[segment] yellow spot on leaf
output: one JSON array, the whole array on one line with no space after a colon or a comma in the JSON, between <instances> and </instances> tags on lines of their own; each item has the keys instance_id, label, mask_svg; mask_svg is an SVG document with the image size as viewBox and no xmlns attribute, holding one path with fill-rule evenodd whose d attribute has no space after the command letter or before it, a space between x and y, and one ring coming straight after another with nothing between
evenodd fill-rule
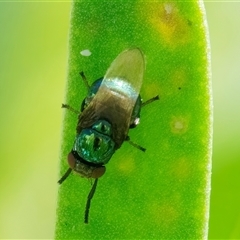
<instances>
[{"instance_id":1,"label":"yellow spot on leaf","mask_svg":"<svg viewBox=\"0 0 240 240\"><path fill-rule=\"evenodd\" d=\"M155 223L156 224L166 228L171 227L172 225L177 219L179 215L179 213L177 209L177 204L171 204L171 201L167 203L150 202L148 207L151 217L151 218Z\"/></svg>"},{"instance_id":2,"label":"yellow spot on leaf","mask_svg":"<svg viewBox=\"0 0 240 240\"><path fill-rule=\"evenodd\" d=\"M149 97L145 99L144 97L143 101L145 101L153 97L158 95L161 96L162 94L161 95L162 90L160 88L159 84L151 83L150 83L145 86L144 87L142 91L146 97L147 96Z\"/></svg>"},{"instance_id":3,"label":"yellow spot on leaf","mask_svg":"<svg viewBox=\"0 0 240 240\"><path fill-rule=\"evenodd\" d=\"M131 173L133 170L134 172L135 167L135 163L133 158L125 158L121 160L118 165L118 168L121 172L122 173L127 175Z\"/></svg>"},{"instance_id":4,"label":"yellow spot on leaf","mask_svg":"<svg viewBox=\"0 0 240 240\"><path fill-rule=\"evenodd\" d=\"M177 159L171 167L172 170L171 171L172 176L170 177L174 177L176 178L180 181L184 180L188 178L191 172L191 163L190 159L182 157L182 158Z\"/></svg>"},{"instance_id":5,"label":"yellow spot on leaf","mask_svg":"<svg viewBox=\"0 0 240 240\"><path fill-rule=\"evenodd\" d=\"M189 122L188 124L189 121L187 117L177 116L179 117L173 117L172 121L170 122L171 132L177 134L183 134L188 130L188 126Z\"/></svg>"},{"instance_id":6,"label":"yellow spot on leaf","mask_svg":"<svg viewBox=\"0 0 240 240\"><path fill-rule=\"evenodd\" d=\"M148 11L141 11L141 13L146 19L146 20L159 35L160 38L163 39L168 46L174 47L188 43L190 39L190 33L189 35L190 27L189 20L182 16L176 4L172 2L151 2L150 4L148 1L144 7ZM143 6L140 7L143 8Z\"/></svg>"}]
</instances>

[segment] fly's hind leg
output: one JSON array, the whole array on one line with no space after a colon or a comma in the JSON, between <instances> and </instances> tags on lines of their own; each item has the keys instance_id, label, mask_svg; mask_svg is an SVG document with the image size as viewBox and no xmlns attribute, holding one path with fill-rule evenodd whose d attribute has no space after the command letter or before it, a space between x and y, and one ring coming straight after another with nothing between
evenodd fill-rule
<instances>
[{"instance_id":1,"label":"fly's hind leg","mask_svg":"<svg viewBox=\"0 0 240 240\"><path fill-rule=\"evenodd\" d=\"M62 106L60 107L65 108L78 115L79 114L81 113L77 110L71 107L70 105L66 104L62 104Z\"/></svg>"},{"instance_id":2,"label":"fly's hind leg","mask_svg":"<svg viewBox=\"0 0 240 240\"><path fill-rule=\"evenodd\" d=\"M131 141L129 136L127 136L125 140L125 141L129 142L129 144L144 152L147 150L143 147L142 147L139 145ZM142 103L141 102L141 107L143 107L157 100L159 100L159 96L158 95L154 97ZM131 126L130 127L131 129Z\"/></svg>"},{"instance_id":3,"label":"fly's hind leg","mask_svg":"<svg viewBox=\"0 0 240 240\"><path fill-rule=\"evenodd\" d=\"M90 86L86 77L83 71L79 73L82 78L83 81L88 91L89 91L90 87Z\"/></svg>"},{"instance_id":4,"label":"fly's hind leg","mask_svg":"<svg viewBox=\"0 0 240 240\"><path fill-rule=\"evenodd\" d=\"M78 115L79 113L80 115L80 112L69 105L67 104L62 104L62 108L65 108ZM79 73L82 78L82 79L88 90L90 89L90 86L85 75L83 71Z\"/></svg>"},{"instance_id":5,"label":"fly's hind leg","mask_svg":"<svg viewBox=\"0 0 240 240\"><path fill-rule=\"evenodd\" d=\"M141 104L141 107L143 107L155 101L160 99L158 95L146 101Z\"/></svg>"}]
</instances>

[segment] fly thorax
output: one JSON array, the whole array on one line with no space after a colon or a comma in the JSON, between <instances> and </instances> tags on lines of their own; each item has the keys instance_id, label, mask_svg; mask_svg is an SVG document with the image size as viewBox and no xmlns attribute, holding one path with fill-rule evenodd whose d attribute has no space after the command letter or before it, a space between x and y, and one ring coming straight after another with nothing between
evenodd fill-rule
<instances>
[{"instance_id":1,"label":"fly thorax","mask_svg":"<svg viewBox=\"0 0 240 240\"><path fill-rule=\"evenodd\" d=\"M87 162L94 164L106 164L110 159L114 152L115 143L112 139L112 130L111 126L107 121L103 120L100 120L93 124L91 128L88 128L84 129L76 136L73 148L73 151L77 152L79 156Z\"/></svg>"}]
</instances>

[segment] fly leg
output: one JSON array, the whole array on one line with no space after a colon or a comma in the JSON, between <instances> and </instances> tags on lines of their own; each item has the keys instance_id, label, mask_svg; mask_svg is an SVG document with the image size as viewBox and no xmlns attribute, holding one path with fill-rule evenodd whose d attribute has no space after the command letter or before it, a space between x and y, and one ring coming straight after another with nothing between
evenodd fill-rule
<instances>
[{"instance_id":1,"label":"fly leg","mask_svg":"<svg viewBox=\"0 0 240 240\"><path fill-rule=\"evenodd\" d=\"M135 143L131 141L129 136L127 136L125 140L126 141L131 145L144 152L146 151L146 149Z\"/></svg>"},{"instance_id":2,"label":"fly leg","mask_svg":"<svg viewBox=\"0 0 240 240\"><path fill-rule=\"evenodd\" d=\"M88 91L89 91L90 87L90 86L85 75L83 71L79 73L82 78L85 85Z\"/></svg>"},{"instance_id":3,"label":"fly leg","mask_svg":"<svg viewBox=\"0 0 240 240\"><path fill-rule=\"evenodd\" d=\"M158 95L146 101L141 104L141 107L143 107L155 101L160 99Z\"/></svg>"},{"instance_id":4,"label":"fly leg","mask_svg":"<svg viewBox=\"0 0 240 240\"><path fill-rule=\"evenodd\" d=\"M78 115L80 114L80 112L69 105L67 104L62 104L62 108L65 108ZM90 89L90 86L85 75L83 71L79 73L82 78L84 83L88 90Z\"/></svg>"},{"instance_id":5,"label":"fly leg","mask_svg":"<svg viewBox=\"0 0 240 240\"><path fill-rule=\"evenodd\" d=\"M70 105L66 104L62 104L62 106L60 107L65 108L78 115L79 114L81 113L77 110L71 107Z\"/></svg>"},{"instance_id":6,"label":"fly leg","mask_svg":"<svg viewBox=\"0 0 240 240\"><path fill-rule=\"evenodd\" d=\"M61 178L58 182L59 184L63 184L61 183L69 176L72 171L72 170L70 167L66 172Z\"/></svg>"},{"instance_id":7,"label":"fly leg","mask_svg":"<svg viewBox=\"0 0 240 240\"><path fill-rule=\"evenodd\" d=\"M125 140L126 141L130 142L128 143L140 150L144 152L146 151L146 149L135 143L131 141L129 136L127 136ZM154 97L142 103L141 102L141 107L143 107L157 100L159 100L159 96L158 95Z\"/></svg>"},{"instance_id":8,"label":"fly leg","mask_svg":"<svg viewBox=\"0 0 240 240\"><path fill-rule=\"evenodd\" d=\"M86 223L87 225L89 217L89 212L91 201L91 200L93 197L97 186L98 178L96 178L92 187L90 191L88 196L86 205L85 210L85 214L84 223Z\"/></svg>"}]
</instances>

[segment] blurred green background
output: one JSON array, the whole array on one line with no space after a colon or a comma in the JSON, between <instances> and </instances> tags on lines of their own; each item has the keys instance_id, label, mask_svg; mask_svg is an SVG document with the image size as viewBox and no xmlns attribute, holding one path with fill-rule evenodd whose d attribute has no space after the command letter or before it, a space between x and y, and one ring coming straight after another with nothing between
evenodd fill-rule
<instances>
[{"instance_id":1,"label":"blurred green background","mask_svg":"<svg viewBox=\"0 0 240 240\"><path fill-rule=\"evenodd\" d=\"M57 192L58 168L62 113L61 104L64 100L64 93L67 64L67 46L70 10L70 2L0 2L0 108L1 112L0 129L0 239L14 238L19 239L52 239L54 234L55 215ZM233 239L240 238L240 145L239 141L240 135L240 93L240 33L239 29L240 13L240 2L221 2L205 1L210 34L212 53L213 90L214 100L214 123L213 166L209 239Z\"/></svg>"}]
</instances>

